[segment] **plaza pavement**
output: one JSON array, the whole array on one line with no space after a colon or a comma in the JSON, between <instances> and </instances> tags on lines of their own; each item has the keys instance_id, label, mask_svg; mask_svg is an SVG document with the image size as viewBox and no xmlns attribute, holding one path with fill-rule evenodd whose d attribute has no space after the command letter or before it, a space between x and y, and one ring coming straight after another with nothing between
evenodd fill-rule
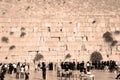
<instances>
[{"instance_id":1,"label":"plaza pavement","mask_svg":"<svg viewBox=\"0 0 120 80\"><path fill-rule=\"evenodd\" d=\"M95 75L95 76L94 80L115 80L115 73L111 73L107 71L103 72L105 71L94 70L90 71L93 72L91 73ZM41 70L37 72L33 71L35 70L30 70L30 79L28 80L42 80L42 77ZM55 76L57 76L56 71L48 71L47 69L47 73L46 80L59 80L61 79ZM6 80L25 80L23 79L17 79L15 78L15 74L9 75L11 74L6 74L5 79ZM72 80L80 80L80 79L75 77L74 79L69 79ZM74 71L74 74L79 74L79 71ZM68 78L67 80L69 80ZM65 80L65 79L64 78L64 80Z\"/></svg>"}]
</instances>

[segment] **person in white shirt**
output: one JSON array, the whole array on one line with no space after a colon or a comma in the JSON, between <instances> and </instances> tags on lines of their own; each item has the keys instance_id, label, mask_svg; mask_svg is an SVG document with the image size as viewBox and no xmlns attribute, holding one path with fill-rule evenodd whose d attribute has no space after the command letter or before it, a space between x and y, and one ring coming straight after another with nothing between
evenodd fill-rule
<instances>
[{"instance_id":1,"label":"person in white shirt","mask_svg":"<svg viewBox=\"0 0 120 80\"><path fill-rule=\"evenodd\" d=\"M15 62L13 65L14 69L14 73L16 73L17 64L16 66Z\"/></svg>"},{"instance_id":2,"label":"person in white shirt","mask_svg":"<svg viewBox=\"0 0 120 80\"><path fill-rule=\"evenodd\" d=\"M86 65L87 67L87 72L90 72L90 62L88 61Z\"/></svg>"},{"instance_id":3,"label":"person in white shirt","mask_svg":"<svg viewBox=\"0 0 120 80\"><path fill-rule=\"evenodd\" d=\"M19 77L24 78L24 72L25 70L23 66L21 68L21 76Z\"/></svg>"}]
</instances>

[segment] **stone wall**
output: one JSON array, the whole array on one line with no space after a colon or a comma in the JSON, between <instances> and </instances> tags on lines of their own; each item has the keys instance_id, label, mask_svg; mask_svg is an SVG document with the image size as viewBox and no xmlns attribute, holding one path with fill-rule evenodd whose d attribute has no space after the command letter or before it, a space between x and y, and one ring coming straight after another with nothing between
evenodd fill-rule
<instances>
[{"instance_id":1,"label":"stone wall","mask_svg":"<svg viewBox=\"0 0 120 80\"><path fill-rule=\"evenodd\" d=\"M116 36L115 31L120 31L120 27L119 4L119 0L115 0L118 2L116 2L113 0L109 3L105 0L100 1L97 4L97 0L90 1L90 0L81 1L83 0L75 0L77 1L71 0L67 1L63 0L58 1L56 0L52 1L52 0L48 1L48 0L41 1L37 0L23 0L25 1L20 0L16 1L12 0L1 0L0 4L3 6L0 6L1 11L0 18L0 38L5 37L9 38L8 39L8 43L4 42L1 40L0 45L0 57L1 61L5 61L5 56L8 56L8 59L6 61L25 61L25 59L28 61L33 59L36 52L37 51L45 56L44 60L49 61L56 61L63 60L66 54L70 53L72 55L71 60L85 60L85 61L89 60L91 52L98 51L103 55L104 60L112 59L119 60L120 58L119 53L120 55L119 46L120 34ZM112 55L108 58L107 59L107 54L111 54L108 44L104 41L103 36L103 34L107 31L108 31L112 33L114 39L118 41L117 45L112 48ZM12 49L9 49L13 44L16 47ZM111 3L115 3L117 5L115 5ZM102 3L103 5L100 4ZM115 11L110 11L113 10Z\"/></svg>"}]
</instances>

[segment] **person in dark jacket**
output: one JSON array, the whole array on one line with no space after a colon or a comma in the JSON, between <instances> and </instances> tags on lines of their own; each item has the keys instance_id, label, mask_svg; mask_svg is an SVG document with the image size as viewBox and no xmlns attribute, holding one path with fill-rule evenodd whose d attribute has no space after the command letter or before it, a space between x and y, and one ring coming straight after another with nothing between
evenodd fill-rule
<instances>
[{"instance_id":1,"label":"person in dark jacket","mask_svg":"<svg viewBox=\"0 0 120 80\"><path fill-rule=\"evenodd\" d=\"M3 70L1 70L0 75L0 80L4 80L4 78L5 74Z\"/></svg>"},{"instance_id":2,"label":"person in dark jacket","mask_svg":"<svg viewBox=\"0 0 120 80\"><path fill-rule=\"evenodd\" d=\"M25 80L29 80L29 73L27 72L25 72Z\"/></svg>"},{"instance_id":3,"label":"person in dark jacket","mask_svg":"<svg viewBox=\"0 0 120 80\"><path fill-rule=\"evenodd\" d=\"M42 64L42 68L41 66L42 72L42 74L43 80L46 80L46 65L43 61Z\"/></svg>"},{"instance_id":4,"label":"person in dark jacket","mask_svg":"<svg viewBox=\"0 0 120 80\"><path fill-rule=\"evenodd\" d=\"M15 68L13 66L10 62L9 67L9 74L12 74L13 69Z\"/></svg>"}]
</instances>

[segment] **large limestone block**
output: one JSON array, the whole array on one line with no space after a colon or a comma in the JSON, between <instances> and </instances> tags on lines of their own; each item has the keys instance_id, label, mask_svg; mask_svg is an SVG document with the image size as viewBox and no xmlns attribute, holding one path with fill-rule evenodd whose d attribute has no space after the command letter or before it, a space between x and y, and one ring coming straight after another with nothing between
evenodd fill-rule
<instances>
[{"instance_id":1,"label":"large limestone block","mask_svg":"<svg viewBox=\"0 0 120 80\"><path fill-rule=\"evenodd\" d=\"M43 51L48 51L48 47L46 46L42 47L39 47L38 50Z\"/></svg>"},{"instance_id":2,"label":"large limestone block","mask_svg":"<svg viewBox=\"0 0 120 80\"><path fill-rule=\"evenodd\" d=\"M71 36L68 36L67 39L68 42L74 42L75 41L75 37Z\"/></svg>"}]
</instances>

